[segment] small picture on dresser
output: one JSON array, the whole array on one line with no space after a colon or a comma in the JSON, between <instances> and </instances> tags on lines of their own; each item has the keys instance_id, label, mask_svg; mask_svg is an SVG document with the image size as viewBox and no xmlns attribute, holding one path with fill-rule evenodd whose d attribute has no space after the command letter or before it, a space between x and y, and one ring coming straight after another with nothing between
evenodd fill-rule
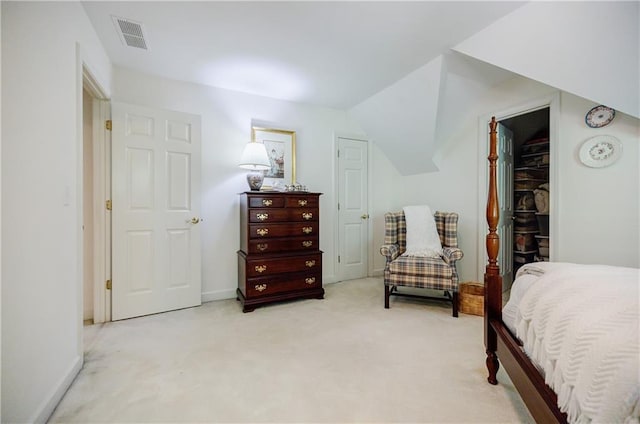
<instances>
[{"instance_id":1,"label":"small picture on dresser","mask_svg":"<svg viewBox=\"0 0 640 424\"><path fill-rule=\"evenodd\" d=\"M295 150L296 136L295 131L269 128L255 127L252 127L252 140L264 143L270 160L270 168L265 171L265 176L262 190L272 190L276 187L281 187L295 183Z\"/></svg>"}]
</instances>

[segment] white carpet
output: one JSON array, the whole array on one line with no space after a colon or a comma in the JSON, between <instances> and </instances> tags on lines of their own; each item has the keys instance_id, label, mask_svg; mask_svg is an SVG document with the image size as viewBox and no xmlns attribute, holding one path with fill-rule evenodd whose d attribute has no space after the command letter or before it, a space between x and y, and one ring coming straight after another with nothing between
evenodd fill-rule
<instances>
[{"instance_id":1,"label":"white carpet","mask_svg":"<svg viewBox=\"0 0 640 424\"><path fill-rule=\"evenodd\" d=\"M482 318L465 314L452 318L450 304L392 297L389 311L383 308L383 284L381 279L370 278L327 285L325 300L306 300L274 304L244 315L236 300L211 302L200 307L106 324L95 333L85 356L85 366L51 417L50 422L278 422L534 422L503 370L498 375L500 385L491 387L486 381Z\"/></svg>"}]
</instances>

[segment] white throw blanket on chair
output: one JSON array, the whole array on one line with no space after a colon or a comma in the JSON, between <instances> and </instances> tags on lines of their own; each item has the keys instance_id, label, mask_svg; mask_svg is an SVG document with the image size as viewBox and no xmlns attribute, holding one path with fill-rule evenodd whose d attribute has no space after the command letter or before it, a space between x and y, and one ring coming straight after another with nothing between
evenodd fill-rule
<instances>
[{"instance_id":1,"label":"white throw blanket on chair","mask_svg":"<svg viewBox=\"0 0 640 424\"><path fill-rule=\"evenodd\" d=\"M406 250L403 255L410 256L433 257L438 257L442 255L442 249L433 214L428 206L424 205L420 206L407 206L403 208L407 227L406 238Z\"/></svg>"}]
</instances>

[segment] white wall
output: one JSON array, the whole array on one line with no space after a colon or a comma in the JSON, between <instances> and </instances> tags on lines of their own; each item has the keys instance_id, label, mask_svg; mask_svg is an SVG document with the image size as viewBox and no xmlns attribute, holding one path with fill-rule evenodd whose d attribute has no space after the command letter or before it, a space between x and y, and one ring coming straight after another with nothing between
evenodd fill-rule
<instances>
[{"instance_id":1,"label":"white wall","mask_svg":"<svg viewBox=\"0 0 640 424\"><path fill-rule=\"evenodd\" d=\"M619 112L612 124L599 130L588 128L584 123L584 114L596 104L563 92L561 99L559 126L558 186L560 199L558 207L559 233L553 242L557 261L594 262L639 267L639 249L638 206L640 186L638 171L639 120ZM477 118L459 122L460 130L452 139L446 140L434 159L440 171L410 176L400 176L378 159L377 173L392 181L395 187L392 201L386 201L395 211L408 204L429 204L433 209L459 212L459 243L466 256L457 264L461 280L478 280L479 260L483 261L484 253L478 251L478 232L486 225L485 218L484 202L478 198L478 157L480 153ZM553 94L556 89L522 77L516 77L491 89L473 106L476 117L512 109ZM586 138L598 134L610 134L618 137L624 144L625 153L622 159L611 167L603 169L587 168L579 163L576 155L580 145ZM380 222L375 222L373 227L380 227ZM373 219L384 219L377 214Z\"/></svg>"},{"instance_id":2,"label":"white wall","mask_svg":"<svg viewBox=\"0 0 640 424\"><path fill-rule=\"evenodd\" d=\"M297 132L296 159L296 178L311 191L324 193L320 200L320 248L324 251L323 264L324 282L331 282L335 279L334 216L336 201L333 190L335 186L333 165L334 132L357 133L358 129L349 123L344 111L304 105L189 83L170 80L116 67L114 74L114 87L113 100L196 114L202 116L202 176L203 258L203 301L235 297L237 282L237 251L239 247L239 193L247 190L246 172L237 166L244 145L249 141L252 122Z\"/></svg>"},{"instance_id":3,"label":"white wall","mask_svg":"<svg viewBox=\"0 0 640 424\"><path fill-rule=\"evenodd\" d=\"M82 196L81 71L77 52L88 61L89 66L105 89L110 90L110 62L79 3L36 3L2 2L2 216L5 223L2 234L2 422L36 422L46 420L82 364L82 320L80 237Z\"/></svg>"},{"instance_id":4,"label":"white wall","mask_svg":"<svg viewBox=\"0 0 640 424\"><path fill-rule=\"evenodd\" d=\"M372 233L371 235L373 247L373 260L372 269L374 275L382 275L385 265L385 259L379 252L380 248L384 243L385 224L384 219L385 212L398 211L404 206L398 195L402 190L401 185L403 181L403 177L384 153L375 143L371 143L371 156L372 160L371 167L372 179L370 183L372 195L371 201L372 205L372 209L369 213L371 221Z\"/></svg>"},{"instance_id":5,"label":"white wall","mask_svg":"<svg viewBox=\"0 0 640 424\"><path fill-rule=\"evenodd\" d=\"M599 263L624 266L640 267L640 256L639 195L640 189L638 151L640 147L640 120L619 112L610 125L599 129L590 128L584 122L585 113L598 104L564 92L561 98L561 112L559 142L559 215L558 260L580 263ZM623 155L615 164L604 168L588 168L580 162L578 152L584 140L597 135L613 135L623 143Z\"/></svg>"}]
</instances>

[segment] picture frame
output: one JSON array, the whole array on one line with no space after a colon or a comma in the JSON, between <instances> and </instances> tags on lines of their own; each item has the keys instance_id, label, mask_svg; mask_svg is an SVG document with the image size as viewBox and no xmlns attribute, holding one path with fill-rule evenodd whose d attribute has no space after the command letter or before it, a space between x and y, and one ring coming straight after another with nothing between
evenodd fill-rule
<instances>
[{"instance_id":1,"label":"picture frame","mask_svg":"<svg viewBox=\"0 0 640 424\"><path fill-rule=\"evenodd\" d=\"M285 185L295 184L296 178L296 131L252 126L252 141L264 143L271 163L271 169L265 171L265 176L262 190L283 190Z\"/></svg>"}]
</instances>

